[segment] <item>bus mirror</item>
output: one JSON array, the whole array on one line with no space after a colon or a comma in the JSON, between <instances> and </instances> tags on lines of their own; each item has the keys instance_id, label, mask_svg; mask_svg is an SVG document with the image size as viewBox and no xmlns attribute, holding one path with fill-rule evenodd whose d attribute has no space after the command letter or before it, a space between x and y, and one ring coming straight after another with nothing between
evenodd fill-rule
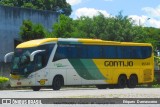
<instances>
[{"instance_id":1,"label":"bus mirror","mask_svg":"<svg viewBox=\"0 0 160 107\"><path fill-rule=\"evenodd\" d=\"M13 56L14 54L14 52L11 52L7 53L4 57L4 62L7 63L7 60L9 56Z\"/></svg>"},{"instance_id":2,"label":"bus mirror","mask_svg":"<svg viewBox=\"0 0 160 107\"><path fill-rule=\"evenodd\" d=\"M30 61L32 62L34 60L34 56L39 53L46 51L44 50L37 50L33 52L32 52L30 56Z\"/></svg>"}]
</instances>

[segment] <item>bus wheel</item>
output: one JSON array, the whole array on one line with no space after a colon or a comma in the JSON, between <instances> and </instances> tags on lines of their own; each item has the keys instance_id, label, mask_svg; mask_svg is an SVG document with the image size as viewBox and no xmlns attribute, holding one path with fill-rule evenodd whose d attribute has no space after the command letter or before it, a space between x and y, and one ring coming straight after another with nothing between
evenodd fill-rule
<instances>
[{"instance_id":1,"label":"bus wheel","mask_svg":"<svg viewBox=\"0 0 160 107\"><path fill-rule=\"evenodd\" d=\"M63 82L63 77L61 76L56 76L53 80L52 86L53 90L60 90L61 86L62 88Z\"/></svg>"},{"instance_id":2,"label":"bus wheel","mask_svg":"<svg viewBox=\"0 0 160 107\"><path fill-rule=\"evenodd\" d=\"M128 81L127 82L127 87L130 88L135 88L138 83L138 80L136 75L131 75Z\"/></svg>"},{"instance_id":3,"label":"bus wheel","mask_svg":"<svg viewBox=\"0 0 160 107\"><path fill-rule=\"evenodd\" d=\"M118 81L117 88L125 88L127 79L125 75L120 75L118 79Z\"/></svg>"},{"instance_id":4,"label":"bus wheel","mask_svg":"<svg viewBox=\"0 0 160 107\"><path fill-rule=\"evenodd\" d=\"M113 89L117 87L115 86L117 85L111 84L107 87L110 89Z\"/></svg>"},{"instance_id":5,"label":"bus wheel","mask_svg":"<svg viewBox=\"0 0 160 107\"><path fill-rule=\"evenodd\" d=\"M105 85L97 85L95 86L99 89L105 89L109 86Z\"/></svg>"},{"instance_id":6,"label":"bus wheel","mask_svg":"<svg viewBox=\"0 0 160 107\"><path fill-rule=\"evenodd\" d=\"M32 87L33 91L38 91L42 88L39 86L32 86L31 89Z\"/></svg>"}]
</instances>

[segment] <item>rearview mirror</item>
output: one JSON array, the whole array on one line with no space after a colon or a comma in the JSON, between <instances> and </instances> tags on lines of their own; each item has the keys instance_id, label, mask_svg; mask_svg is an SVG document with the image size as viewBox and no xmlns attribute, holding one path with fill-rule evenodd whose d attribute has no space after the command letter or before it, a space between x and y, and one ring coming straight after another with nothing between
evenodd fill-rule
<instances>
[{"instance_id":1,"label":"rearview mirror","mask_svg":"<svg viewBox=\"0 0 160 107\"><path fill-rule=\"evenodd\" d=\"M32 52L30 56L30 61L33 61L36 54L46 51L44 50L37 50L33 52Z\"/></svg>"},{"instance_id":2,"label":"rearview mirror","mask_svg":"<svg viewBox=\"0 0 160 107\"><path fill-rule=\"evenodd\" d=\"M13 56L14 54L14 52L11 52L7 53L4 57L4 62L7 63L7 60L9 56Z\"/></svg>"}]
</instances>

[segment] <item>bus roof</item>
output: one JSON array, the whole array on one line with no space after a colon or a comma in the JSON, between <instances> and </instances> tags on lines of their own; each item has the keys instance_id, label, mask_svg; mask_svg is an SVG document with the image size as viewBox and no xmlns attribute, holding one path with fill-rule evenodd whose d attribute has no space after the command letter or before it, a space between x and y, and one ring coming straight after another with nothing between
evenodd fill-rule
<instances>
[{"instance_id":1,"label":"bus roof","mask_svg":"<svg viewBox=\"0 0 160 107\"><path fill-rule=\"evenodd\" d=\"M126 42L121 42L111 41L107 41L99 39L90 39L74 38L43 38L45 39L40 39L32 40L25 42L22 43L17 46L16 48L25 48L36 47L44 44L51 43L55 43L59 42L57 43L72 44L83 44L98 45L119 45L126 46L124 45L131 46L153 46L149 43L142 43Z\"/></svg>"}]
</instances>

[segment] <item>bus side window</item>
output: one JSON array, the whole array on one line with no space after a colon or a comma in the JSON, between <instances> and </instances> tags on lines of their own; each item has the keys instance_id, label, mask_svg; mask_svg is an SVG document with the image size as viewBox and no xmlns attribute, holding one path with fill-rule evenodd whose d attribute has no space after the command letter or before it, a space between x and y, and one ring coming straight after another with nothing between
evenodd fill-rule
<instances>
[{"instance_id":1,"label":"bus side window","mask_svg":"<svg viewBox=\"0 0 160 107\"><path fill-rule=\"evenodd\" d=\"M124 58L123 55L123 47L122 46L118 46L117 49L117 58L119 59L123 59Z\"/></svg>"},{"instance_id":2,"label":"bus side window","mask_svg":"<svg viewBox=\"0 0 160 107\"><path fill-rule=\"evenodd\" d=\"M142 49L141 48L142 52L142 56L143 58L147 58L151 56L152 52L152 48L150 47L141 47Z\"/></svg>"},{"instance_id":3,"label":"bus side window","mask_svg":"<svg viewBox=\"0 0 160 107\"><path fill-rule=\"evenodd\" d=\"M68 56L67 54L68 58L72 58L70 59L74 58L73 59L78 57L78 53L77 46L73 45L70 45L67 50Z\"/></svg>"},{"instance_id":4,"label":"bus side window","mask_svg":"<svg viewBox=\"0 0 160 107\"><path fill-rule=\"evenodd\" d=\"M59 45L57 48L56 53L55 53L53 61L58 61L56 60L64 59L68 57L67 52L67 47L64 45Z\"/></svg>"},{"instance_id":5,"label":"bus side window","mask_svg":"<svg viewBox=\"0 0 160 107\"><path fill-rule=\"evenodd\" d=\"M101 47L99 46L88 46L88 58L101 58Z\"/></svg>"},{"instance_id":6,"label":"bus side window","mask_svg":"<svg viewBox=\"0 0 160 107\"><path fill-rule=\"evenodd\" d=\"M114 59L117 58L117 50L115 46L104 46L103 49L103 54L104 58Z\"/></svg>"},{"instance_id":7,"label":"bus side window","mask_svg":"<svg viewBox=\"0 0 160 107\"><path fill-rule=\"evenodd\" d=\"M142 57L142 54L141 47L134 47L130 48L132 49L132 58L139 59L143 58Z\"/></svg>"},{"instance_id":8,"label":"bus side window","mask_svg":"<svg viewBox=\"0 0 160 107\"><path fill-rule=\"evenodd\" d=\"M78 57L82 59L84 59L88 57L88 55L87 46L80 45L78 48Z\"/></svg>"}]
</instances>

